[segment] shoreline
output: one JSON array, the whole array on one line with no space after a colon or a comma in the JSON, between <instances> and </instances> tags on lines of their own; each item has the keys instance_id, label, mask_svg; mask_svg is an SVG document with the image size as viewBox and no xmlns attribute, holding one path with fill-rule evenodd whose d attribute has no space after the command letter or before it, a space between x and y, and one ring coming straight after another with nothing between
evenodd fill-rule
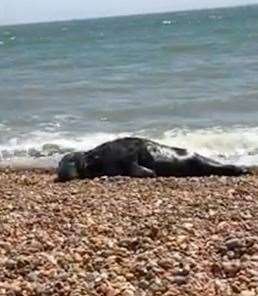
<instances>
[{"instance_id":1,"label":"shoreline","mask_svg":"<svg viewBox=\"0 0 258 296\"><path fill-rule=\"evenodd\" d=\"M143 295L215 295L256 295L258 289L258 176L230 177L136 179L120 177L73 181L68 183L54 183L54 169L0 169L0 209L1 213L0 250L0 294L17 293L29 295L54 295L120 295L124 296Z\"/></svg>"}]
</instances>

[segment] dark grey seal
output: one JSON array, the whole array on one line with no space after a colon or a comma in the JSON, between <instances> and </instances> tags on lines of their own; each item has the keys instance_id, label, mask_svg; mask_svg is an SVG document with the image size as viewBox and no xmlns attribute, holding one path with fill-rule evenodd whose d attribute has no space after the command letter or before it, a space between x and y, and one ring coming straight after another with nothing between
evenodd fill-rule
<instances>
[{"instance_id":1,"label":"dark grey seal","mask_svg":"<svg viewBox=\"0 0 258 296\"><path fill-rule=\"evenodd\" d=\"M166 146L147 139L128 137L104 143L91 150L84 152L76 152L65 155L59 163L57 171L58 176L57 181L68 181L77 178L93 178L101 176L114 176L118 175L136 177L152 177L161 176L165 177L172 176L179 177L221 175L228 176L239 176L248 173L247 169L242 167L231 165L226 165L203 156L196 153L191 153L184 149Z\"/></svg>"}]
</instances>

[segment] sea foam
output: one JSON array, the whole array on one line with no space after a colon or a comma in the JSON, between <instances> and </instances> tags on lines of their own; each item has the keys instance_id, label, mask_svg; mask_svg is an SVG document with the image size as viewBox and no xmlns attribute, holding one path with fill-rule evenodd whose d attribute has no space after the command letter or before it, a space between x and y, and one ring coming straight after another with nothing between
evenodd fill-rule
<instances>
[{"instance_id":1,"label":"sea foam","mask_svg":"<svg viewBox=\"0 0 258 296\"><path fill-rule=\"evenodd\" d=\"M192 152L197 152L206 156L215 158L223 162L228 162L245 165L258 165L258 127L249 128L241 127L236 127L232 129L228 129L217 127L208 129L176 129L164 131L157 136L144 131L139 134L135 133L94 133L71 137L65 134L59 133L35 132L29 135L27 139L21 141L17 138L11 139L6 145L0 145L0 160L1 165L26 166L40 167L51 166L56 166L61 157L67 152L79 150L83 151L91 149L105 142L119 138L129 136L139 136L149 138L160 143L165 144L170 146L186 148Z\"/></svg>"}]
</instances>

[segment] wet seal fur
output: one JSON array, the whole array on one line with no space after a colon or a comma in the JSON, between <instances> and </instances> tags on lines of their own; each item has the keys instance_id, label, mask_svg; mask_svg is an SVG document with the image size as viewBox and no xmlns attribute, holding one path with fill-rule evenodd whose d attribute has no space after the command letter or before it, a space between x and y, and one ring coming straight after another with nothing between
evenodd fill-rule
<instances>
[{"instance_id":1,"label":"wet seal fur","mask_svg":"<svg viewBox=\"0 0 258 296\"><path fill-rule=\"evenodd\" d=\"M147 139L141 138L127 137L104 143L91 150L84 152L78 152L70 153L64 156L59 163L57 170L57 181L68 181L77 178L83 179L86 178L93 178L103 176L114 176L118 175L122 176L139 177L153 177L160 176L164 177L173 176L177 177L206 176L214 175L225 176L239 176L249 173L246 168L233 165L226 165L203 156L196 153L191 153L184 149L163 145Z\"/></svg>"}]
</instances>

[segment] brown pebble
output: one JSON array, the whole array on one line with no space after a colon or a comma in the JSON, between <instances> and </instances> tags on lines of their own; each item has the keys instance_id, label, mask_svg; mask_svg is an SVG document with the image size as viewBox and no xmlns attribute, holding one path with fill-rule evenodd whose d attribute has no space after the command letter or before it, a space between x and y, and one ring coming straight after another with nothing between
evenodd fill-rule
<instances>
[{"instance_id":1,"label":"brown pebble","mask_svg":"<svg viewBox=\"0 0 258 296\"><path fill-rule=\"evenodd\" d=\"M235 261L230 261L224 262L223 261L222 266L225 272L230 274L231 276L237 274L235 273L239 272L240 268L241 268L241 264L239 260L233 260Z\"/></svg>"},{"instance_id":2,"label":"brown pebble","mask_svg":"<svg viewBox=\"0 0 258 296\"><path fill-rule=\"evenodd\" d=\"M163 259L159 261L159 266L165 269L169 269L172 268L173 264L173 260L172 262L170 259Z\"/></svg>"},{"instance_id":3,"label":"brown pebble","mask_svg":"<svg viewBox=\"0 0 258 296\"><path fill-rule=\"evenodd\" d=\"M149 282L145 280L140 280L139 284L138 285L141 289L146 290L144 289L148 289L149 285Z\"/></svg>"},{"instance_id":4,"label":"brown pebble","mask_svg":"<svg viewBox=\"0 0 258 296\"><path fill-rule=\"evenodd\" d=\"M126 290L124 291L123 291L121 295L124 296L133 296L136 294L131 290Z\"/></svg>"},{"instance_id":5,"label":"brown pebble","mask_svg":"<svg viewBox=\"0 0 258 296\"><path fill-rule=\"evenodd\" d=\"M256 296L256 294L254 290L245 290L243 291L242 291L240 295L243 296Z\"/></svg>"},{"instance_id":6,"label":"brown pebble","mask_svg":"<svg viewBox=\"0 0 258 296\"><path fill-rule=\"evenodd\" d=\"M174 283L178 285L183 285L187 283L187 277L183 276L175 276L171 278L168 279L173 283Z\"/></svg>"},{"instance_id":7,"label":"brown pebble","mask_svg":"<svg viewBox=\"0 0 258 296\"><path fill-rule=\"evenodd\" d=\"M133 273L126 273L125 276L126 279L129 280L133 279L135 277Z\"/></svg>"},{"instance_id":8,"label":"brown pebble","mask_svg":"<svg viewBox=\"0 0 258 296\"><path fill-rule=\"evenodd\" d=\"M255 255L251 257L251 260L257 262L258 262L258 255Z\"/></svg>"}]
</instances>

